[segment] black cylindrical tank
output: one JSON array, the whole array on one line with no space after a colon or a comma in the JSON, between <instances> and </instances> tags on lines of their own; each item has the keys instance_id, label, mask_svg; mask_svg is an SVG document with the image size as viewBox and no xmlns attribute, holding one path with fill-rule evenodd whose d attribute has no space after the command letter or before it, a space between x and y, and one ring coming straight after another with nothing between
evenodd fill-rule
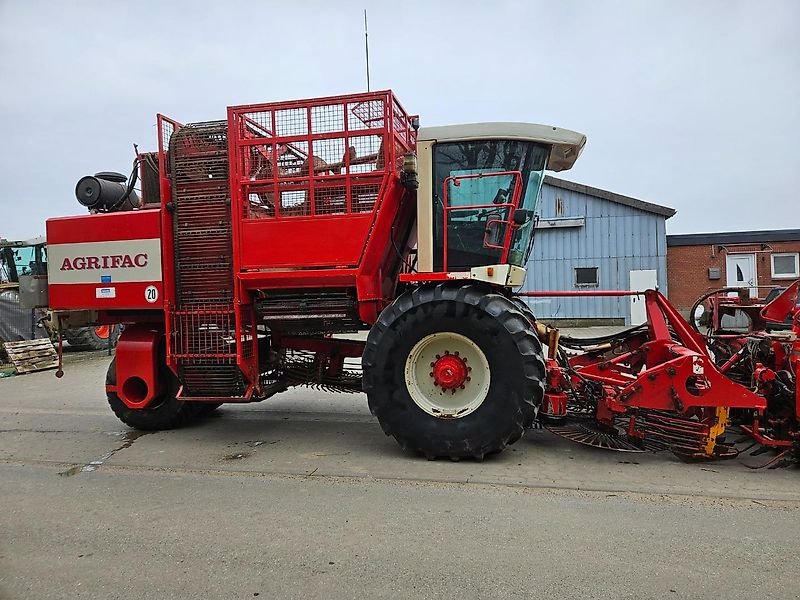
<instances>
[{"instance_id":1,"label":"black cylindrical tank","mask_svg":"<svg viewBox=\"0 0 800 600\"><path fill-rule=\"evenodd\" d=\"M78 181L75 190L77 200L88 209L98 211L126 211L138 207L140 202L134 190L126 197L127 187L125 183L126 177L122 174L111 172L100 172L92 176L85 176Z\"/></svg>"}]
</instances>

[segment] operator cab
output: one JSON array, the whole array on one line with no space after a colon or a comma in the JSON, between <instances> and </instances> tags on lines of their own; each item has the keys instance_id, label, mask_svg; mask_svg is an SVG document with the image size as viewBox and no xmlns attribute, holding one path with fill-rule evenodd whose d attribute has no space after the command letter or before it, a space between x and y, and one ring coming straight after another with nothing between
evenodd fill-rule
<instances>
[{"instance_id":1,"label":"operator cab","mask_svg":"<svg viewBox=\"0 0 800 600\"><path fill-rule=\"evenodd\" d=\"M519 285L532 246L536 208L546 170L560 171L572 168L587 140L583 134L550 126L520 123L482 123L419 129L417 144L420 174L420 188L418 192L419 272L465 273L480 279L481 267L509 265L504 271L511 279L502 284Z\"/></svg>"}]
</instances>

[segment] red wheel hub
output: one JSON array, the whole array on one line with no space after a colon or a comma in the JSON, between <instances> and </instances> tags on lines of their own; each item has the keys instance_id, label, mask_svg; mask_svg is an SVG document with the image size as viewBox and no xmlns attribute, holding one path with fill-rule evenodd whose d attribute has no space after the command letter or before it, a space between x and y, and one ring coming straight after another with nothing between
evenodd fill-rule
<instances>
[{"instance_id":1,"label":"red wheel hub","mask_svg":"<svg viewBox=\"0 0 800 600\"><path fill-rule=\"evenodd\" d=\"M470 368L466 365L466 359L462 358L456 354L450 354L446 352L443 356L437 356L437 360L431 364L432 369L430 375L434 380L434 384L445 390L453 390L463 387L466 381L468 381Z\"/></svg>"}]
</instances>

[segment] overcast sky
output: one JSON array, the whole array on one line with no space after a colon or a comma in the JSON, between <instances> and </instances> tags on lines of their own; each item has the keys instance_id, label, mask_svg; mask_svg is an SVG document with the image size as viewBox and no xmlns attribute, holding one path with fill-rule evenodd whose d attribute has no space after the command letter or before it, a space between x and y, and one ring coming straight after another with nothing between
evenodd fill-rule
<instances>
[{"instance_id":1,"label":"overcast sky","mask_svg":"<svg viewBox=\"0 0 800 600\"><path fill-rule=\"evenodd\" d=\"M0 0L0 128L3 148L0 163L0 237L17 238L43 234L46 217L81 213L73 188L79 177L101 170L130 171L134 142L142 149L156 148L155 114L160 111L182 122L223 119L228 105L358 92L365 88L362 8L369 10L372 89L393 88L408 111L420 114L423 126L496 120L548 123L584 132L590 141L575 168L561 177L676 208L679 213L668 221L668 233L800 227L800 1L673 0L417 2L313 1L119 2Z\"/></svg>"}]
</instances>

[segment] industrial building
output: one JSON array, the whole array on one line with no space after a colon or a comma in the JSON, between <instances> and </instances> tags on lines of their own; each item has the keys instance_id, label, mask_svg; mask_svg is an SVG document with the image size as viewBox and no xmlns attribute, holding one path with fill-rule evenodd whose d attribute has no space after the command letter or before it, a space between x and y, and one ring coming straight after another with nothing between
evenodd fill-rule
<instances>
[{"instance_id":1,"label":"industrial building","mask_svg":"<svg viewBox=\"0 0 800 600\"><path fill-rule=\"evenodd\" d=\"M738 287L749 288L751 297L765 297L772 287L783 287L800 277L800 229L771 230L675 235L667 235L667 257L669 293L670 300L682 313L687 314L695 300L702 294L712 289L723 287Z\"/></svg>"},{"instance_id":2,"label":"industrial building","mask_svg":"<svg viewBox=\"0 0 800 600\"><path fill-rule=\"evenodd\" d=\"M664 293L668 291L667 263L666 220L676 213L674 209L604 190L548 176L545 180L538 209L539 217L524 290L614 290L658 288ZM544 320L562 325L617 325L645 322L644 308L641 299L624 297L529 298L528 302L536 315Z\"/></svg>"}]
</instances>

